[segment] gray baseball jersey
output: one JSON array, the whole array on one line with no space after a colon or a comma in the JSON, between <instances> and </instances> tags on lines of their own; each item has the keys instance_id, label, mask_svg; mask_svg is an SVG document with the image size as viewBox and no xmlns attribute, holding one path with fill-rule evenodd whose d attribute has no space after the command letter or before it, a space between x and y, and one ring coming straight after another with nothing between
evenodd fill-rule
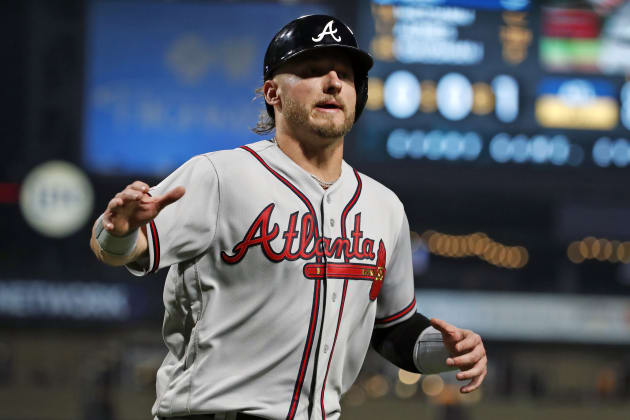
<instances>
[{"instance_id":1,"label":"gray baseball jersey","mask_svg":"<svg viewBox=\"0 0 630 420\"><path fill-rule=\"evenodd\" d=\"M162 211L147 227L150 263L144 273L130 268L136 274L145 274L170 265L164 291L165 314L162 333L169 351L157 375L157 399L153 407L153 415L167 416L237 411L272 419L337 419L340 415L340 397L355 381L367 351L373 328L389 326L409 318L416 310L412 272L409 228L402 204L391 191L343 162L341 178L325 190L271 141L265 140L233 150L215 152L194 157L150 191L157 196L179 185L186 186L186 195Z\"/></svg>"}]
</instances>

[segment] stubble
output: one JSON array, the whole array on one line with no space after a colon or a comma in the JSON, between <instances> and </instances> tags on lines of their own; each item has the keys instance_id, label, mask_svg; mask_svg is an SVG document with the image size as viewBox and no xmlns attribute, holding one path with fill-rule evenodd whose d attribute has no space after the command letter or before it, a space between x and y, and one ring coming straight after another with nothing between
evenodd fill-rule
<instances>
[{"instance_id":1,"label":"stubble","mask_svg":"<svg viewBox=\"0 0 630 420\"><path fill-rule=\"evenodd\" d=\"M306 105L297 102L288 97L284 99L283 108L283 113L287 121L292 125L306 129L320 137L327 138L336 138L345 136L352 128L355 114L354 110L345 116L343 124L339 124L335 123L334 115L329 115L323 114L317 123L313 123L309 121L309 110Z\"/></svg>"}]
</instances>

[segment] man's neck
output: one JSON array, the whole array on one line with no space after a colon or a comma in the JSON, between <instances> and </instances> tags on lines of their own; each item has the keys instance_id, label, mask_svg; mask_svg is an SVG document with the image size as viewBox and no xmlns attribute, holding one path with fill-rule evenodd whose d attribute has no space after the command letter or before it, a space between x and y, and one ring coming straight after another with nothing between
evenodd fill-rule
<instances>
[{"instance_id":1,"label":"man's neck","mask_svg":"<svg viewBox=\"0 0 630 420\"><path fill-rule=\"evenodd\" d=\"M341 174L341 165L343 157L343 147L344 141L343 137L331 141L331 139L321 139L321 145L315 141L309 142L298 140L296 137L286 133L277 133L275 138L279 148L297 164L305 170L321 180L329 182L335 181Z\"/></svg>"}]
</instances>

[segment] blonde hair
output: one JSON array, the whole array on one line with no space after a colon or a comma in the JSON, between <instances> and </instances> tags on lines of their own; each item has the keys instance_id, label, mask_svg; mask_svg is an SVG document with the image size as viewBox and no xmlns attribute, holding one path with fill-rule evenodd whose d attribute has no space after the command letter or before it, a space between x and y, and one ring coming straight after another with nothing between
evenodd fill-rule
<instances>
[{"instance_id":1,"label":"blonde hair","mask_svg":"<svg viewBox=\"0 0 630 420\"><path fill-rule=\"evenodd\" d=\"M267 135L275 129L275 120L269 114L266 107L259 113L258 120L255 127L250 130L259 135ZM255 95L253 101L257 100L258 98L262 98L266 106L264 98L264 87L262 86L255 89Z\"/></svg>"}]
</instances>

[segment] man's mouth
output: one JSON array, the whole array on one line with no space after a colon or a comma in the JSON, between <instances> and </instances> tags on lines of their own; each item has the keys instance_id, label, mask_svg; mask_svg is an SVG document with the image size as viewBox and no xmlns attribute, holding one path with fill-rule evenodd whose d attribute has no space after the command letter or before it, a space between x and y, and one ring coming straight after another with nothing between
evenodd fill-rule
<instances>
[{"instance_id":1,"label":"man's mouth","mask_svg":"<svg viewBox=\"0 0 630 420\"><path fill-rule=\"evenodd\" d=\"M343 106L336 101L332 100L327 100L329 101L323 101L316 104L316 108L325 112L337 111L338 110L343 110Z\"/></svg>"}]
</instances>

